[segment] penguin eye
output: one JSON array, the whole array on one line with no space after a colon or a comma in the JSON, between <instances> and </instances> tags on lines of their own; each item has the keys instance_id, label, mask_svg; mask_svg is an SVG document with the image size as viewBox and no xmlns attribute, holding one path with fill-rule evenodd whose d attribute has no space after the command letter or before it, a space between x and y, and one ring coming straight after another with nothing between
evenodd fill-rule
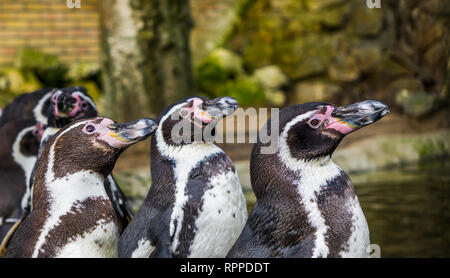
<instances>
[{"instance_id":1,"label":"penguin eye","mask_svg":"<svg viewBox=\"0 0 450 278\"><path fill-rule=\"evenodd\" d=\"M319 119L312 119L309 123L309 125L313 128L318 128L321 122Z\"/></svg>"},{"instance_id":2,"label":"penguin eye","mask_svg":"<svg viewBox=\"0 0 450 278\"><path fill-rule=\"evenodd\" d=\"M85 127L85 131L88 133L92 133L97 129L92 125L88 125Z\"/></svg>"}]
</instances>

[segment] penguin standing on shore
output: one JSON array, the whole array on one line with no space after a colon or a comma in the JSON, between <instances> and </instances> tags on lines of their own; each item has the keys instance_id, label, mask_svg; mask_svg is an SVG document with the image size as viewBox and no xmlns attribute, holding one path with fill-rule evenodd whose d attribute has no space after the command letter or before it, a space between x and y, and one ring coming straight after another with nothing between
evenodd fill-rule
<instances>
[{"instance_id":1,"label":"penguin standing on shore","mask_svg":"<svg viewBox=\"0 0 450 278\"><path fill-rule=\"evenodd\" d=\"M33 168L36 161L39 145L40 137L42 136L43 126L32 121L28 120L20 120L18 121L11 121L0 127L0 243L17 220L22 214L22 198L25 193L27 187L26 182L30 177Z\"/></svg>"},{"instance_id":2,"label":"penguin standing on shore","mask_svg":"<svg viewBox=\"0 0 450 278\"><path fill-rule=\"evenodd\" d=\"M376 101L364 101L341 107L325 103L308 103L286 107L279 112L279 122L272 117L267 123L266 130L271 130L271 125L279 125L278 148L274 152L266 153L262 151L267 144L261 143L260 137L253 147L250 165L252 187L257 199L244 229L239 238L227 256L245 258L256 257L260 258L275 257L369 257L369 229L354 188L349 178L331 159L332 154L345 135L380 119L389 112L388 106Z\"/></svg>"},{"instance_id":3,"label":"penguin standing on shore","mask_svg":"<svg viewBox=\"0 0 450 278\"><path fill-rule=\"evenodd\" d=\"M101 118L95 118L88 120L81 120L66 127L57 133L48 143L39 161L34 182L32 199L33 209L18 228L11 240L4 257L113 257L117 256L117 243L120 233L120 228L115 211L105 190L104 183L105 179L111 172L119 155L129 146L147 138L156 130L156 123L150 119L143 119L128 123L118 124L109 119Z\"/></svg>"},{"instance_id":4,"label":"penguin standing on shore","mask_svg":"<svg viewBox=\"0 0 450 278\"><path fill-rule=\"evenodd\" d=\"M241 232L247 218L246 201L232 161L222 150L204 137L196 138L198 134L208 129L214 134L214 127L218 120L233 113L238 107L236 100L230 97L223 97L212 100L202 97L189 97L169 106L159 115L158 128L151 140L151 166L152 184L149 192L143 204L120 238L119 245L119 257L224 257L230 249ZM180 130L179 126L187 122L185 130Z\"/></svg>"}]
</instances>

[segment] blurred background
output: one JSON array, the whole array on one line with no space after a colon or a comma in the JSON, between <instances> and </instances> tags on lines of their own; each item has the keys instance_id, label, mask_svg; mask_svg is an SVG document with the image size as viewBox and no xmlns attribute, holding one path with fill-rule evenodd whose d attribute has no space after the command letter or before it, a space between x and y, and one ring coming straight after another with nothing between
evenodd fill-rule
<instances>
[{"instance_id":1,"label":"blurred background","mask_svg":"<svg viewBox=\"0 0 450 278\"><path fill-rule=\"evenodd\" d=\"M381 8L369 8L363 0L81 0L0 0L0 109L18 95L45 87L85 86L98 105L101 114L119 121L156 116L167 105L185 96L204 95L212 98L225 95L236 97L242 107L278 107L310 101L322 101L342 105L366 99L377 99L389 105L391 113L382 120L345 138L334 155L334 160L351 176L371 230L371 242L380 246L382 257L450 257L450 119L449 110L450 2L446 0L380 0ZM148 143L141 143L126 152L118 161L114 174L137 210L148 190L150 183ZM234 161L251 208L255 200L251 190L249 175L250 144L220 144ZM69 8L67 2L80 3L80 8ZM246 132L257 132L247 126Z\"/></svg>"}]
</instances>

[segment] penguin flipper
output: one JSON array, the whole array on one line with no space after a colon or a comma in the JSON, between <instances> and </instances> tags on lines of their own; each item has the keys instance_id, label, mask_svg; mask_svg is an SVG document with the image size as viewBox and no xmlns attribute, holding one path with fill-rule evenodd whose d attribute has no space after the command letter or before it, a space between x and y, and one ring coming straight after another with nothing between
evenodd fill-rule
<instances>
[{"instance_id":1,"label":"penguin flipper","mask_svg":"<svg viewBox=\"0 0 450 278\"><path fill-rule=\"evenodd\" d=\"M121 224L124 230L126 228L133 218L133 213L130 205L126 196L118 185L111 173L105 180L105 188L106 192L111 201Z\"/></svg>"},{"instance_id":2,"label":"penguin flipper","mask_svg":"<svg viewBox=\"0 0 450 278\"><path fill-rule=\"evenodd\" d=\"M263 203L256 202L251 211L246 224L241 234L236 242L227 255L226 258L267 258L272 257L272 250L268 245L271 233L275 228L276 215L272 207L268 206Z\"/></svg>"}]
</instances>

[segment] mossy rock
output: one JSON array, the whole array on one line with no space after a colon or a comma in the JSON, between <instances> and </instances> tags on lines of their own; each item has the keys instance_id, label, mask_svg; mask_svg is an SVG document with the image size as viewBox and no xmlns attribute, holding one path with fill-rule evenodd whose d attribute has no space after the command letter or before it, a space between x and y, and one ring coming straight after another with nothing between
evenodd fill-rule
<instances>
[{"instance_id":1,"label":"mossy rock","mask_svg":"<svg viewBox=\"0 0 450 278\"><path fill-rule=\"evenodd\" d=\"M7 94L15 96L28 92L34 91L42 87L42 85L32 71L15 68L9 67L11 68L6 68L0 69L0 90L3 94Z\"/></svg>"},{"instance_id":2,"label":"mossy rock","mask_svg":"<svg viewBox=\"0 0 450 278\"><path fill-rule=\"evenodd\" d=\"M66 79L75 81L80 80L97 80L100 73L100 67L98 63L94 62L80 61L81 62L77 62L70 65L66 75Z\"/></svg>"},{"instance_id":3,"label":"mossy rock","mask_svg":"<svg viewBox=\"0 0 450 278\"><path fill-rule=\"evenodd\" d=\"M266 98L264 90L257 84L251 79L246 77L242 77L235 80L226 82L223 88L218 92L218 96L230 96L234 97L238 101L241 106L255 106L264 104L266 102Z\"/></svg>"},{"instance_id":4,"label":"mossy rock","mask_svg":"<svg viewBox=\"0 0 450 278\"><path fill-rule=\"evenodd\" d=\"M63 87L67 84L66 75L68 70L67 66L62 63L56 55L49 54L30 48L24 48L19 50L16 58L15 65L17 67L24 70L32 71L43 84L48 87Z\"/></svg>"}]
</instances>

